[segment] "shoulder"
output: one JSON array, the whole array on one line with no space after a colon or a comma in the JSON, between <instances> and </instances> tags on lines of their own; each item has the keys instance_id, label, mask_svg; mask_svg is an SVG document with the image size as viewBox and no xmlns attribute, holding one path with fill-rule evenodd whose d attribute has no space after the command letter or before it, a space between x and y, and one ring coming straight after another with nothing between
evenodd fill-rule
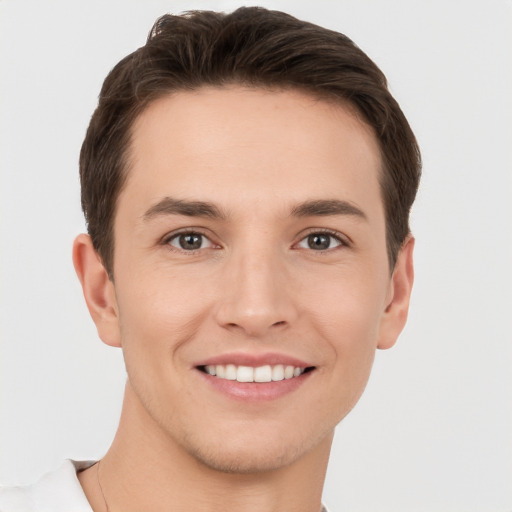
<instances>
[{"instance_id":1,"label":"shoulder","mask_svg":"<svg viewBox=\"0 0 512 512\"><path fill-rule=\"evenodd\" d=\"M76 474L78 470L83 469L91 465L93 461L79 462L65 460L58 469L45 475L35 483L27 486L5 487L0 487L0 512L70 512L93 512L82 490Z\"/></svg>"}]
</instances>

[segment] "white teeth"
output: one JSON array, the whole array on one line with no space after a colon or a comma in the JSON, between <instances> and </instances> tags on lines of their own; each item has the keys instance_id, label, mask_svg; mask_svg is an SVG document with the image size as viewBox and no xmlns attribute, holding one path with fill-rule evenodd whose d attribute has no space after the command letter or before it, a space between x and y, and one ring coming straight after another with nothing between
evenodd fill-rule
<instances>
[{"instance_id":1,"label":"white teeth","mask_svg":"<svg viewBox=\"0 0 512 512\"><path fill-rule=\"evenodd\" d=\"M272 380L272 370L271 366L267 365L265 366L258 367L254 369L254 381L257 382L271 382Z\"/></svg>"},{"instance_id":2,"label":"white teeth","mask_svg":"<svg viewBox=\"0 0 512 512\"><path fill-rule=\"evenodd\" d=\"M277 365L272 368L272 381L279 381L284 379L284 366L282 365Z\"/></svg>"},{"instance_id":3,"label":"white teeth","mask_svg":"<svg viewBox=\"0 0 512 512\"><path fill-rule=\"evenodd\" d=\"M236 366L232 364L227 364L229 365L226 365L225 375L225 379L230 380L236 380L237 376L237 370Z\"/></svg>"},{"instance_id":4,"label":"white teeth","mask_svg":"<svg viewBox=\"0 0 512 512\"><path fill-rule=\"evenodd\" d=\"M239 366L236 375L237 375L236 380L239 382L253 382L254 380L254 369L251 367L243 366Z\"/></svg>"},{"instance_id":5,"label":"white teeth","mask_svg":"<svg viewBox=\"0 0 512 512\"><path fill-rule=\"evenodd\" d=\"M284 372L284 378L287 379L293 378L294 374L294 367L289 365L285 367Z\"/></svg>"},{"instance_id":6,"label":"white teeth","mask_svg":"<svg viewBox=\"0 0 512 512\"><path fill-rule=\"evenodd\" d=\"M304 368L296 367L289 365L285 366L280 364L276 365L266 365L258 367L241 366L237 366L233 364L225 365L208 365L204 367L205 372L212 376L228 380L236 380L239 382L259 382L261 383L275 381L280 381L284 379L289 379L300 376L304 372Z\"/></svg>"}]
</instances>

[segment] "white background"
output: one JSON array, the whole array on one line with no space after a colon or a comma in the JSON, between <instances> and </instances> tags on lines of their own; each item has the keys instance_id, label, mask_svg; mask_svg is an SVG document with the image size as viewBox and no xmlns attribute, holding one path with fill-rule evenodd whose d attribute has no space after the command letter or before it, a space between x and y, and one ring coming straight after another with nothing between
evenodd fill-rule
<instances>
[{"instance_id":1,"label":"white background","mask_svg":"<svg viewBox=\"0 0 512 512\"><path fill-rule=\"evenodd\" d=\"M417 238L415 287L409 324L394 349L378 353L372 377L361 402L339 427L323 496L333 511L501 511L512 512L512 146L512 2L508 0L464 1L267 1L259 2L345 33L356 41L387 74L391 88L415 130L424 154L424 177L411 224ZM30 482L65 458L92 458L101 456L109 445L117 424L125 375L120 351L102 345L89 318L70 260L73 236L84 229L79 203L77 155L104 76L119 59L142 44L155 18L165 12L201 8L232 10L239 1L46 1L0 0L0 223L0 324L1 328L0 435L0 481L5 484Z\"/></svg>"}]
</instances>

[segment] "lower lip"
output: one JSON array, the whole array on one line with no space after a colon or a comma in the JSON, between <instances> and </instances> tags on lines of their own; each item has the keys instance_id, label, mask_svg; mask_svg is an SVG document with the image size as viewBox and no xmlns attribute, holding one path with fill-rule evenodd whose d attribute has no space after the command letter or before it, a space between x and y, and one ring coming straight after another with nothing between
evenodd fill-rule
<instances>
[{"instance_id":1,"label":"lower lip","mask_svg":"<svg viewBox=\"0 0 512 512\"><path fill-rule=\"evenodd\" d=\"M300 376L282 380L262 383L249 383L241 382L219 378L197 370L209 385L219 392L233 399L249 402L268 401L274 400L293 392L309 379L314 372L314 370L309 371L300 375Z\"/></svg>"}]
</instances>

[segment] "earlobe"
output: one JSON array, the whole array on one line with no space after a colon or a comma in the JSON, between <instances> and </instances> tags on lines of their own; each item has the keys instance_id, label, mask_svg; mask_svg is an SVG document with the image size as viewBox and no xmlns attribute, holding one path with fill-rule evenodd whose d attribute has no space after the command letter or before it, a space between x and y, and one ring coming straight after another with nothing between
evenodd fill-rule
<instances>
[{"instance_id":1,"label":"earlobe","mask_svg":"<svg viewBox=\"0 0 512 512\"><path fill-rule=\"evenodd\" d=\"M121 347L118 311L114 286L99 256L95 250L89 235L81 234L75 240L73 246L73 261L76 272L82 286L84 296L91 316L96 326L98 334L104 343L111 346Z\"/></svg>"},{"instance_id":2,"label":"earlobe","mask_svg":"<svg viewBox=\"0 0 512 512\"><path fill-rule=\"evenodd\" d=\"M409 236L404 243L399 253L390 284L390 297L382 317L379 334L379 339L377 347L380 349L387 349L393 346L398 338L406 323L407 319L412 288L414 279L413 252L415 240L412 236Z\"/></svg>"}]
</instances>

